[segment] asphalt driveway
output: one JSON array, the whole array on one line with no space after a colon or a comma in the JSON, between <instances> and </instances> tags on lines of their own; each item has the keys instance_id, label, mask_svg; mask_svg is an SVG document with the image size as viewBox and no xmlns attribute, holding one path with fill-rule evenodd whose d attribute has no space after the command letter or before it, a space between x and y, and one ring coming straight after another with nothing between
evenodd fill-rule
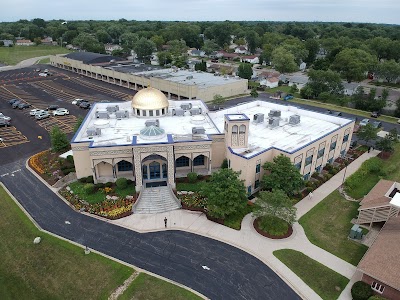
<instances>
[{"instance_id":1,"label":"asphalt driveway","mask_svg":"<svg viewBox=\"0 0 400 300\"><path fill-rule=\"evenodd\" d=\"M186 232L176 231L170 231L151 233L139 233L77 213L61 200L38 179L25 168L25 158L12 163L0 166L0 179L41 227L46 230L121 260L188 286L212 299L300 299L298 295L278 276L268 267L258 259L239 249L218 241ZM201 266L206 266L211 269L207 270Z\"/></svg>"}]
</instances>

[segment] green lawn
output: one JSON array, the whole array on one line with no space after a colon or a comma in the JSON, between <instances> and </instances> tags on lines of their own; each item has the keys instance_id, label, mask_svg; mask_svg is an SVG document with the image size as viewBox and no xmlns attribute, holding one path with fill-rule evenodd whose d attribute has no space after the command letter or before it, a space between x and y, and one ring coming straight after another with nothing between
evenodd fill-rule
<instances>
[{"instance_id":1,"label":"green lawn","mask_svg":"<svg viewBox=\"0 0 400 300\"><path fill-rule=\"evenodd\" d=\"M60 54L69 53L70 51L65 48L63 48L56 46L39 45L37 46L24 46L4 47L0 47L0 62L10 65L14 65L23 60L35 57L40 57L40 56Z\"/></svg>"},{"instance_id":2,"label":"green lawn","mask_svg":"<svg viewBox=\"0 0 400 300\"><path fill-rule=\"evenodd\" d=\"M361 117L370 118L370 112L366 112L364 111L337 105L310 100L296 98L288 101L296 103L304 104L317 107L324 108L328 110L332 110L339 111L360 116ZM376 119L383 121L397 124L397 122L398 118L393 117L384 115L382 115Z\"/></svg>"},{"instance_id":3,"label":"green lawn","mask_svg":"<svg viewBox=\"0 0 400 300\"><path fill-rule=\"evenodd\" d=\"M176 300L182 300L203 299L198 296L194 294L187 290L170 283L143 273L140 273L138 276L118 299L119 300L144 299L155 299L163 300L167 299Z\"/></svg>"},{"instance_id":4,"label":"green lawn","mask_svg":"<svg viewBox=\"0 0 400 300\"><path fill-rule=\"evenodd\" d=\"M49 64L50 62L50 58L44 58L40 60L36 63L41 64Z\"/></svg>"},{"instance_id":5,"label":"green lawn","mask_svg":"<svg viewBox=\"0 0 400 300\"><path fill-rule=\"evenodd\" d=\"M337 299L350 280L334 271L324 265L297 251L289 249L283 249L272 252L274 255L298 276L324 300L333 299Z\"/></svg>"},{"instance_id":6,"label":"green lawn","mask_svg":"<svg viewBox=\"0 0 400 300\"><path fill-rule=\"evenodd\" d=\"M379 176L375 173L371 173L363 174L362 179L359 184L351 189L346 188L346 192L352 197L356 199L360 199L368 193L380 179L382 177L385 179L396 181L400 181L400 143L395 144L395 150L391 157L387 160L383 160L383 165L380 172L386 176Z\"/></svg>"},{"instance_id":7,"label":"green lawn","mask_svg":"<svg viewBox=\"0 0 400 300\"><path fill-rule=\"evenodd\" d=\"M351 219L357 217L359 204L356 202L347 201L340 195L338 191L334 191L306 214L300 218L299 222L303 227L308 238L312 243L329 252L356 266L368 248L366 246L350 240L347 237L352 226Z\"/></svg>"},{"instance_id":8,"label":"green lawn","mask_svg":"<svg viewBox=\"0 0 400 300\"><path fill-rule=\"evenodd\" d=\"M98 191L92 194L86 194L84 189L85 183L82 183L78 181L74 182L68 185L74 193L74 194L78 195L80 199L87 201L88 203L93 204L101 202L105 200L106 199L106 195L104 192ZM125 189L121 189L115 188L115 192L118 196L123 197L124 197L128 195L134 195L135 193L135 185L131 184Z\"/></svg>"},{"instance_id":9,"label":"green lawn","mask_svg":"<svg viewBox=\"0 0 400 300\"><path fill-rule=\"evenodd\" d=\"M0 186L0 229L1 235L0 252L2 256L0 266L0 299L105 299L133 273L133 269L93 253L85 255L83 249L52 236L41 232L36 228L8 195ZM38 236L42 238L41 244L33 245L33 239Z\"/></svg>"},{"instance_id":10,"label":"green lawn","mask_svg":"<svg viewBox=\"0 0 400 300\"><path fill-rule=\"evenodd\" d=\"M176 190L179 191L190 191L197 192L201 191L202 187L206 184L206 181L199 181L195 183L179 183L179 181L176 185Z\"/></svg>"}]
</instances>

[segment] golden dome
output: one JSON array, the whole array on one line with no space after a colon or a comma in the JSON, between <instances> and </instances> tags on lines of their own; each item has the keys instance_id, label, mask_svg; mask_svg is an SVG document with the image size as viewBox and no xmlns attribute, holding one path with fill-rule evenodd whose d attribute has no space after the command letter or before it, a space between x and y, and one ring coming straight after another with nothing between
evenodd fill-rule
<instances>
[{"instance_id":1,"label":"golden dome","mask_svg":"<svg viewBox=\"0 0 400 300\"><path fill-rule=\"evenodd\" d=\"M155 110L165 108L167 108L169 105L167 98L161 91L151 87L150 87L143 89L136 93L135 95L132 99L132 108L136 109L145 110Z\"/></svg>"}]
</instances>

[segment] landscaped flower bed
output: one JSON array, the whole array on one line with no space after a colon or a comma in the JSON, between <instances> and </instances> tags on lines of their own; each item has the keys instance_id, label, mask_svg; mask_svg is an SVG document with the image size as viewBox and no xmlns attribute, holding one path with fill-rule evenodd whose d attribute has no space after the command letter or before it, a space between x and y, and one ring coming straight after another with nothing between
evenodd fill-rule
<instances>
[{"instance_id":1,"label":"landscaped flower bed","mask_svg":"<svg viewBox=\"0 0 400 300\"><path fill-rule=\"evenodd\" d=\"M58 192L77 210L84 211L90 212L89 213L104 217L108 219L118 219L132 214L132 207L136 200L136 196L126 196L125 198L114 196L110 198L100 202L91 204L86 201L72 191L69 187L66 187Z\"/></svg>"},{"instance_id":2,"label":"landscaped flower bed","mask_svg":"<svg viewBox=\"0 0 400 300\"><path fill-rule=\"evenodd\" d=\"M206 198L200 194L195 192L178 192L177 195L178 198L181 202L183 207L190 210L192 209L206 211L206 204L207 206Z\"/></svg>"}]
</instances>

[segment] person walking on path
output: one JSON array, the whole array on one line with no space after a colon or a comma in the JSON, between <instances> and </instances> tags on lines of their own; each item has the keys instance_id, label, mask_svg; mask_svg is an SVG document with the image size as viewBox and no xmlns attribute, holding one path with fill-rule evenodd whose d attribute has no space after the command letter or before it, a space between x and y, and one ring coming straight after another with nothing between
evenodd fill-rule
<instances>
[{"instance_id":1,"label":"person walking on path","mask_svg":"<svg viewBox=\"0 0 400 300\"><path fill-rule=\"evenodd\" d=\"M312 200L313 195L311 191L308 196L309 200Z\"/></svg>"},{"instance_id":2,"label":"person walking on path","mask_svg":"<svg viewBox=\"0 0 400 300\"><path fill-rule=\"evenodd\" d=\"M167 218L165 216L164 220L165 228L167 228Z\"/></svg>"}]
</instances>

